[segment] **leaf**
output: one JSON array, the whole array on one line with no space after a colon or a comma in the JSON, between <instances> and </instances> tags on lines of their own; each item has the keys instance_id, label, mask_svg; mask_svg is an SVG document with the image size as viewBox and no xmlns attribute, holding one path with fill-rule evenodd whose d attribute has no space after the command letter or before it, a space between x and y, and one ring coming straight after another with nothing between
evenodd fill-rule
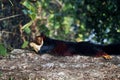
<instances>
[{"instance_id":1,"label":"leaf","mask_svg":"<svg viewBox=\"0 0 120 80\"><path fill-rule=\"evenodd\" d=\"M60 26L59 22L56 22L55 27L55 29L58 29Z\"/></svg>"},{"instance_id":2,"label":"leaf","mask_svg":"<svg viewBox=\"0 0 120 80\"><path fill-rule=\"evenodd\" d=\"M41 7L41 2L39 1L38 0L36 6L39 7Z\"/></svg>"},{"instance_id":3,"label":"leaf","mask_svg":"<svg viewBox=\"0 0 120 80\"><path fill-rule=\"evenodd\" d=\"M27 28L25 27L30 27L32 25L33 21L31 21L29 22L22 27L22 29Z\"/></svg>"},{"instance_id":4,"label":"leaf","mask_svg":"<svg viewBox=\"0 0 120 80\"><path fill-rule=\"evenodd\" d=\"M64 32L65 30L65 34L69 33L70 27L71 26L67 25L66 24L65 28Z\"/></svg>"},{"instance_id":5,"label":"leaf","mask_svg":"<svg viewBox=\"0 0 120 80\"><path fill-rule=\"evenodd\" d=\"M2 43L1 45L0 43L0 55L5 56L7 55L7 50Z\"/></svg>"},{"instance_id":6,"label":"leaf","mask_svg":"<svg viewBox=\"0 0 120 80\"><path fill-rule=\"evenodd\" d=\"M30 34L31 30L29 27L32 25L33 21L31 21L29 22L22 27L22 31L23 30L26 32L24 33Z\"/></svg>"},{"instance_id":7,"label":"leaf","mask_svg":"<svg viewBox=\"0 0 120 80\"><path fill-rule=\"evenodd\" d=\"M118 29L117 32L120 33L120 29Z\"/></svg>"},{"instance_id":8,"label":"leaf","mask_svg":"<svg viewBox=\"0 0 120 80\"><path fill-rule=\"evenodd\" d=\"M31 33L31 29L29 27L25 27L24 30L25 33L30 34Z\"/></svg>"},{"instance_id":9,"label":"leaf","mask_svg":"<svg viewBox=\"0 0 120 80\"><path fill-rule=\"evenodd\" d=\"M33 13L29 14L29 17L33 20L35 20L37 16L37 14L36 13Z\"/></svg>"},{"instance_id":10,"label":"leaf","mask_svg":"<svg viewBox=\"0 0 120 80\"><path fill-rule=\"evenodd\" d=\"M29 42L28 41L24 41L23 46L22 44L22 48L26 48L28 46Z\"/></svg>"},{"instance_id":11,"label":"leaf","mask_svg":"<svg viewBox=\"0 0 120 80\"><path fill-rule=\"evenodd\" d=\"M34 12L36 11L33 5L27 0L24 0L26 1L22 2L22 6L23 5L30 10Z\"/></svg>"}]
</instances>

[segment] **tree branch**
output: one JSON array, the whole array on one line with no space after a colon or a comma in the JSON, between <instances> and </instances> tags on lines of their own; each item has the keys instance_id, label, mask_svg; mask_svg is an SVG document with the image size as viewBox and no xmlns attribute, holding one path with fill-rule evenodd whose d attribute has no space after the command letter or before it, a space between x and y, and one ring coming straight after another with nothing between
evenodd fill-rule
<instances>
[{"instance_id":1,"label":"tree branch","mask_svg":"<svg viewBox=\"0 0 120 80\"><path fill-rule=\"evenodd\" d=\"M18 15L13 15L8 17L2 18L0 20L1 21L12 18L17 17L23 15L21 14L16 14Z\"/></svg>"}]
</instances>

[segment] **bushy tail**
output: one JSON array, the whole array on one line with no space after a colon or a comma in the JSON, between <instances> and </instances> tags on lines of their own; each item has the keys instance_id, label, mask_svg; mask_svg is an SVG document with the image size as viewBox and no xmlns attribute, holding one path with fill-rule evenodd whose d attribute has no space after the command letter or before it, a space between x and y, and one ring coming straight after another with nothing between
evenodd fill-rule
<instances>
[{"instance_id":1,"label":"bushy tail","mask_svg":"<svg viewBox=\"0 0 120 80\"><path fill-rule=\"evenodd\" d=\"M103 52L104 50L107 54L112 55L120 55L120 43L116 44L111 44L103 46Z\"/></svg>"}]
</instances>

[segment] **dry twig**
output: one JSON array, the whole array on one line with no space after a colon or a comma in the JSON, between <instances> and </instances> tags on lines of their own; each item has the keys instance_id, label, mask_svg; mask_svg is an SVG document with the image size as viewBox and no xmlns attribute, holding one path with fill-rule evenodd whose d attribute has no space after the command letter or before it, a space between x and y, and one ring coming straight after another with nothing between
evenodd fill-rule
<instances>
[{"instance_id":1,"label":"dry twig","mask_svg":"<svg viewBox=\"0 0 120 80\"><path fill-rule=\"evenodd\" d=\"M16 14L18 15L7 16L9 17L1 18L0 21L1 21L12 18L17 17L23 15L21 14Z\"/></svg>"}]
</instances>

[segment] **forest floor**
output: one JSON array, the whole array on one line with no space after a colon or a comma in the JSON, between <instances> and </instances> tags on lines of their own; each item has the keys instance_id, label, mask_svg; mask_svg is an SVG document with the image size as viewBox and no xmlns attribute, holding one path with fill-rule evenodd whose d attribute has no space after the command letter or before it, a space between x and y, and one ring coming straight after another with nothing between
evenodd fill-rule
<instances>
[{"instance_id":1,"label":"forest floor","mask_svg":"<svg viewBox=\"0 0 120 80\"><path fill-rule=\"evenodd\" d=\"M120 55L118 56L111 56L114 57L110 60L106 60L100 57L100 58L91 57L85 56L76 55L74 56L58 57L47 54L41 55L36 54L32 51L18 49L14 49L7 57L0 57L0 80L120 80Z\"/></svg>"}]
</instances>

